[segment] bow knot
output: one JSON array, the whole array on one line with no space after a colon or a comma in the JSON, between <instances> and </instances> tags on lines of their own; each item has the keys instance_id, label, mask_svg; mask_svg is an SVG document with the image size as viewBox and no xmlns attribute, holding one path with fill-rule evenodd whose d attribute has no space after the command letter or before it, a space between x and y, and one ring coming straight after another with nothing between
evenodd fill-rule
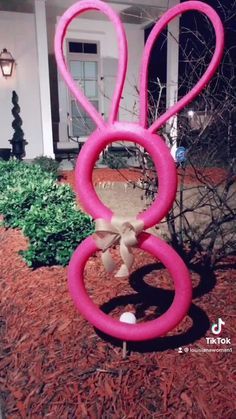
<instances>
[{"instance_id":1,"label":"bow knot","mask_svg":"<svg viewBox=\"0 0 236 419\"><path fill-rule=\"evenodd\" d=\"M95 233L93 237L98 248L102 250L102 261L107 272L113 272L116 267L111 255L109 248L118 244L120 245L120 254L124 263L116 274L115 277L123 277L129 275L129 271L132 266L134 259L131 248L138 244L137 235L143 230L144 224L141 220L129 218L125 219L121 217L112 216L111 221L100 219L95 220Z\"/></svg>"}]
</instances>

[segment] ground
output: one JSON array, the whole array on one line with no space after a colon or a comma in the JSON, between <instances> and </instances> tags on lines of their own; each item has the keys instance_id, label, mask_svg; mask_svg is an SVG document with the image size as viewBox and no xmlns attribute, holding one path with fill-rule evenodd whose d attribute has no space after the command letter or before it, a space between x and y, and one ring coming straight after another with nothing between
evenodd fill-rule
<instances>
[{"instance_id":1,"label":"ground","mask_svg":"<svg viewBox=\"0 0 236 419\"><path fill-rule=\"evenodd\" d=\"M233 419L236 414L233 395L233 338L234 316L233 312L234 282L236 275L232 259L225 260L215 273L203 272L197 266L191 272L193 284L193 302L188 315L179 326L165 337L144 343L128 344L129 353L126 359L122 359L122 343L101 334L85 321L74 306L67 289L67 269L60 267L41 268L34 270L28 268L17 252L27 247L27 241L19 231L1 228L0 233L0 285L1 289L0 316L0 382L2 410L7 419L30 418L82 418L103 419L196 418ZM102 307L105 312L117 318L125 311L134 311L139 321L151 320L169 307L174 293L171 279L167 271L149 255L137 249L135 253L135 262L130 278L119 279L105 273L98 253L88 261L85 275L86 287L93 300ZM207 344L206 337L213 337L210 327L220 316L225 322L220 336L231 340L230 344ZM100 192L104 189L102 183L112 181L111 176L107 180L106 173L97 172L95 181ZM199 352L206 349L220 349L229 352ZM125 194L125 185L119 185L120 193ZM114 251L114 258L119 264L119 255ZM114 177L113 181L121 180ZM180 346L183 352L179 353Z\"/></svg>"}]
</instances>

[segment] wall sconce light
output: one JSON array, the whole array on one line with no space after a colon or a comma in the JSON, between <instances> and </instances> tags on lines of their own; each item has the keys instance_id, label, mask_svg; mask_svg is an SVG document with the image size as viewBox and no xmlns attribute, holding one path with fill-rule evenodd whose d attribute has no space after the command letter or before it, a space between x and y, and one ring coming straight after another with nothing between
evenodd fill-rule
<instances>
[{"instance_id":1,"label":"wall sconce light","mask_svg":"<svg viewBox=\"0 0 236 419\"><path fill-rule=\"evenodd\" d=\"M10 77L11 77L15 61L10 52L9 52L5 47L0 54L0 65L2 73L5 78Z\"/></svg>"}]
</instances>

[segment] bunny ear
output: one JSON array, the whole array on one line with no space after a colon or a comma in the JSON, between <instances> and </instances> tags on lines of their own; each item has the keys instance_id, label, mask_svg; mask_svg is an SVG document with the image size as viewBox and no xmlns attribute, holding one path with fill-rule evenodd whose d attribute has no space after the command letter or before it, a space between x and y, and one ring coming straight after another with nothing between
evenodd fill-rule
<instances>
[{"instance_id":1,"label":"bunny ear","mask_svg":"<svg viewBox=\"0 0 236 419\"><path fill-rule=\"evenodd\" d=\"M167 25L167 24L177 16L187 11L196 10L206 15L210 20L214 27L216 38L216 45L214 54L210 63L207 69L196 85L185 96L172 106L158 119L149 127L149 132L155 132L166 123L168 119L179 112L184 107L195 98L211 79L219 64L223 55L224 43L224 29L221 21L217 13L211 7L204 3L199 1L189 1L175 6L166 12L160 19L154 27L149 36L145 46L142 60L140 82L140 125L146 128L147 124L148 96L147 85L148 87L148 67L152 48L156 40L162 31Z\"/></svg>"},{"instance_id":2,"label":"bunny ear","mask_svg":"<svg viewBox=\"0 0 236 419\"><path fill-rule=\"evenodd\" d=\"M55 55L58 67L67 85L77 100L83 107L93 120L97 126L101 128L105 126L105 122L102 117L97 111L74 81L68 69L63 52L63 42L67 28L73 19L86 11L95 10L104 13L111 21L114 24L118 40L119 57L118 68L118 74L114 94L109 116L109 123L113 123L117 118L118 110L124 84L127 67L127 41L123 26L119 17L107 4L97 0L86 0L84 1L78 2L71 7L64 13L60 19L57 27L54 41Z\"/></svg>"}]
</instances>

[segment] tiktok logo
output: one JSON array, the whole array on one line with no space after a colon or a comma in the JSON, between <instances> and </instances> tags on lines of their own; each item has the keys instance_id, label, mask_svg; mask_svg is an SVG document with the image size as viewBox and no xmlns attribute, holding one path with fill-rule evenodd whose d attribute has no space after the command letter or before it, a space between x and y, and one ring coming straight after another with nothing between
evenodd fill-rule
<instances>
[{"instance_id":1,"label":"tiktok logo","mask_svg":"<svg viewBox=\"0 0 236 419\"><path fill-rule=\"evenodd\" d=\"M218 323L213 324L211 328L212 333L216 335L220 334L221 333L222 325L225 325L225 322L220 318L218 318Z\"/></svg>"}]
</instances>

